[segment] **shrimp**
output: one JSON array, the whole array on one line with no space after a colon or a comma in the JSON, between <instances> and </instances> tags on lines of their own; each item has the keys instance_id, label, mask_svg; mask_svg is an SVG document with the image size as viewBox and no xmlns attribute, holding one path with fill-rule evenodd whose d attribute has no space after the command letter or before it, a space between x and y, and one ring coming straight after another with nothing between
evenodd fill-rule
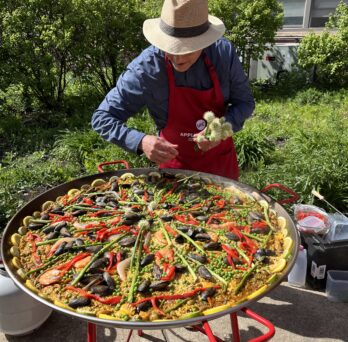
<instances>
[{"instance_id":1,"label":"shrimp","mask_svg":"<svg viewBox=\"0 0 348 342\"><path fill-rule=\"evenodd\" d=\"M48 256L52 256L59 247L63 242L68 242L73 241L77 238L71 237L64 237L66 238L62 238L55 242L51 248L48 254Z\"/></svg>"},{"instance_id":2,"label":"shrimp","mask_svg":"<svg viewBox=\"0 0 348 342\"><path fill-rule=\"evenodd\" d=\"M62 270L54 269L50 269L41 275L38 280L40 284L45 286L53 284L59 282L62 277L63 277L65 272Z\"/></svg>"},{"instance_id":3,"label":"shrimp","mask_svg":"<svg viewBox=\"0 0 348 342\"><path fill-rule=\"evenodd\" d=\"M87 257L78 261L74 264L74 267L78 270L83 268L91 261L92 257L93 256L87 256Z\"/></svg>"},{"instance_id":4,"label":"shrimp","mask_svg":"<svg viewBox=\"0 0 348 342\"><path fill-rule=\"evenodd\" d=\"M153 236L153 240L159 244L163 245L167 244L167 242L162 232L159 230L160 231L156 231Z\"/></svg>"},{"instance_id":5,"label":"shrimp","mask_svg":"<svg viewBox=\"0 0 348 342\"><path fill-rule=\"evenodd\" d=\"M99 224L101 222L95 221L91 221L87 222L74 222L73 225L76 229L83 230L87 227L86 226Z\"/></svg>"}]
</instances>

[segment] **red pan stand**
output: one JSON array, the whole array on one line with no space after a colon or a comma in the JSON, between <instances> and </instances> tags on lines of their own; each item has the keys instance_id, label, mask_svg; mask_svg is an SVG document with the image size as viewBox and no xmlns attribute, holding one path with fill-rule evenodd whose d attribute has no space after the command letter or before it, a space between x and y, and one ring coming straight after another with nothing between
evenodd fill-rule
<instances>
[{"instance_id":1,"label":"red pan stand","mask_svg":"<svg viewBox=\"0 0 348 342\"><path fill-rule=\"evenodd\" d=\"M247 316L265 326L268 330L266 333L258 337L249 340L248 342L261 342L270 340L274 336L275 332L275 328L273 324L269 321L248 308L243 308L239 311L243 311ZM201 324L192 326L192 330L205 334L210 342L224 342L222 339L213 334L212 330L209 324L206 320L202 320ZM230 316L232 335L232 342L241 342L240 337L237 313L231 313ZM96 333L96 326L94 323L88 322L88 335L87 342L97 342ZM130 341L133 331L131 329L127 338L126 342ZM138 336L143 336L143 331L138 329Z\"/></svg>"}]
</instances>

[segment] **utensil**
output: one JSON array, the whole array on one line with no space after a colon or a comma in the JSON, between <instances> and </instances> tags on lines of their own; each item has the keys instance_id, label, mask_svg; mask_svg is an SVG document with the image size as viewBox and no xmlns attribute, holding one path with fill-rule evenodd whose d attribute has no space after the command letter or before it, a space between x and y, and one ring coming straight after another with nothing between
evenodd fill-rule
<instances>
[{"instance_id":1,"label":"utensil","mask_svg":"<svg viewBox=\"0 0 348 342\"><path fill-rule=\"evenodd\" d=\"M325 199L323 195L322 195L317 191L313 189L312 192L313 195L319 199L323 201L338 213L344 217L348 219L348 217L345 215L331 204Z\"/></svg>"}]
</instances>

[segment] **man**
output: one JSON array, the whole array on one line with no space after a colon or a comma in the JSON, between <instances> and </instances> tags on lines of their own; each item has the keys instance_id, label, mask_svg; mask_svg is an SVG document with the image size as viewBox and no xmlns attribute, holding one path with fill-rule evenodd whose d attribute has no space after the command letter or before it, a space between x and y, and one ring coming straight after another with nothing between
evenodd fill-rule
<instances>
[{"instance_id":1,"label":"man","mask_svg":"<svg viewBox=\"0 0 348 342\"><path fill-rule=\"evenodd\" d=\"M162 8L161 17L144 21L143 32L146 38L152 45L146 49L128 65L127 69L119 78L115 88L111 90L93 115L92 126L103 138L129 151L145 154L148 159L156 163L162 168L177 168L201 171L236 179L239 175L237 160L232 138L218 142L212 142L205 139L195 142L195 136L203 134L206 123L203 116L206 111L211 111L218 117L225 116L226 121L231 123L235 133L241 129L245 120L253 113L254 103L247 79L234 48L227 40L221 38L225 31L225 27L221 20L208 14L208 0L165 0ZM153 118L160 133L159 136L147 135L134 129L129 129L125 124L128 118L146 106Z\"/></svg>"}]
</instances>

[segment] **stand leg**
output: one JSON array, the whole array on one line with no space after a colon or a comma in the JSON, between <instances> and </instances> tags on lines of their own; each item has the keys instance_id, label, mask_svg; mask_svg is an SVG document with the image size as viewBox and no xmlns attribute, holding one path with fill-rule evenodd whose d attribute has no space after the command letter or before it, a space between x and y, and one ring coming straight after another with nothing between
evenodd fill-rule
<instances>
[{"instance_id":1,"label":"stand leg","mask_svg":"<svg viewBox=\"0 0 348 342\"><path fill-rule=\"evenodd\" d=\"M249 317L257 321L263 325L268 328L268 332L265 334L256 338L249 340L249 342L260 342L267 341L273 337L275 333L275 328L273 324L262 316L260 316L251 310L247 308L243 308L242 311L246 313Z\"/></svg>"},{"instance_id":2,"label":"stand leg","mask_svg":"<svg viewBox=\"0 0 348 342\"><path fill-rule=\"evenodd\" d=\"M138 335L140 338L143 334L143 330L138 330Z\"/></svg>"},{"instance_id":3,"label":"stand leg","mask_svg":"<svg viewBox=\"0 0 348 342\"><path fill-rule=\"evenodd\" d=\"M87 325L88 323L87 331L88 329L87 337L87 341L90 342L96 342L96 325L93 323L88 322Z\"/></svg>"},{"instance_id":4,"label":"stand leg","mask_svg":"<svg viewBox=\"0 0 348 342\"><path fill-rule=\"evenodd\" d=\"M134 330L130 330L129 333L128 337L127 338L126 342L129 342L131 338L133 331Z\"/></svg>"},{"instance_id":5,"label":"stand leg","mask_svg":"<svg viewBox=\"0 0 348 342\"><path fill-rule=\"evenodd\" d=\"M238 322L237 314L235 313L231 313L230 316L232 331L233 337L233 341L236 342L240 342L240 338Z\"/></svg>"}]
</instances>

